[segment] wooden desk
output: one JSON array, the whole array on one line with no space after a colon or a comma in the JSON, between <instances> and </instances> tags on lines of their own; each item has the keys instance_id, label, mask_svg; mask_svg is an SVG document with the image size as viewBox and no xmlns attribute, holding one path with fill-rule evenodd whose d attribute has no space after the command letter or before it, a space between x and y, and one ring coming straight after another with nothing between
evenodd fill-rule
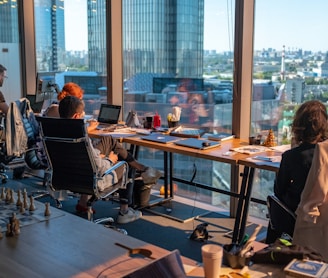
<instances>
[{"instance_id":1,"label":"wooden desk","mask_svg":"<svg viewBox=\"0 0 328 278\"><path fill-rule=\"evenodd\" d=\"M159 258L169 253L169 251L133 238L70 214L65 213L64 216L22 227L20 236L14 237L8 237L4 236L0 241L0 263L1 277L83 277L121 277L129 273L142 266L149 264L153 260L143 257L130 257L127 250L115 245L115 241L132 248L145 248L152 251L152 257ZM192 264L192 260L187 260L188 264Z\"/></svg>"},{"instance_id":2,"label":"wooden desk","mask_svg":"<svg viewBox=\"0 0 328 278\"><path fill-rule=\"evenodd\" d=\"M173 154L179 154L204 159L215 161L223 163L227 163L234 167L234 172L237 173L238 161L248 155L236 153L232 155L227 155L230 149L239 146L241 141L237 139L228 140L221 143L221 146L204 150L200 150L192 148L184 147L176 145L173 143L165 144L153 142L141 139L139 135L135 137L124 137L122 141L138 147L142 146L143 147L156 149L164 152L164 174L165 198L169 197L173 198L173 168ZM238 186L236 183L238 183L238 178L234 179L236 180L232 180L231 189L233 189L229 192L223 190L217 189L216 192L227 194L238 198L237 190ZM191 183L188 181L178 179L187 184ZM168 191L168 184L171 187ZM170 194L166 193L170 191Z\"/></svg>"},{"instance_id":3,"label":"wooden desk","mask_svg":"<svg viewBox=\"0 0 328 278\"><path fill-rule=\"evenodd\" d=\"M222 142L220 147L206 150L200 150L178 146L172 143L168 144L163 144L144 140L139 137L141 136L133 136L131 137L122 137L122 141L138 147L143 146L143 147L156 149L164 151L164 171L165 175L164 179L165 193L164 199L173 198L173 160L172 155L176 153L189 156L230 164L235 174L234 178L231 182L231 192L227 192L223 190L216 190L216 191L238 198L237 210L229 215L232 217L236 217L233 233L232 242L237 243L241 241L244 235L252 189L254 172L256 168L277 172L279 168L278 164L266 162L256 163L249 160L252 155L236 153L232 155L225 155L232 148L238 147L245 142L238 139L227 140ZM238 165L243 165L244 167L240 189L238 194L239 183L238 176ZM271 152L261 153L255 155L281 155L281 153L270 151ZM97 130L93 136L98 137L102 135ZM233 209L234 204L230 205ZM184 182L188 184L188 181L182 181Z\"/></svg>"}]
</instances>

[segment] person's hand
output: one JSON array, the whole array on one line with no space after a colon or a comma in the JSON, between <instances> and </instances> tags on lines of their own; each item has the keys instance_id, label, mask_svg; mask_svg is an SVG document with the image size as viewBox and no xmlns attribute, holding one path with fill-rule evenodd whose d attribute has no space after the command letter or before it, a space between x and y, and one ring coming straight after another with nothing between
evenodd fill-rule
<instances>
[{"instance_id":1,"label":"person's hand","mask_svg":"<svg viewBox=\"0 0 328 278\"><path fill-rule=\"evenodd\" d=\"M111 151L108 157L114 164L117 163L118 159L118 155L113 152L114 151Z\"/></svg>"},{"instance_id":2,"label":"person's hand","mask_svg":"<svg viewBox=\"0 0 328 278\"><path fill-rule=\"evenodd\" d=\"M90 131L96 129L96 128L98 125L99 124L98 121L97 121L93 119L89 121L88 122L88 131Z\"/></svg>"}]
</instances>

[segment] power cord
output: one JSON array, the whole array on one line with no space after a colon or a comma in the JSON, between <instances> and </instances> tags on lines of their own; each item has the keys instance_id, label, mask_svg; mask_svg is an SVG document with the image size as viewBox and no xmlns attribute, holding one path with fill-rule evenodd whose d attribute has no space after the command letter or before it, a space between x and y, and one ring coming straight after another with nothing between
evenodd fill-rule
<instances>
[{"instance_id":1,"label":"power cord","mask_svg":"<svg viewBox=\"0 0 328 278\"><path fill-rule=\"evenodd\" d=\"M197 173L197 169L195 161L193 164L193 173L192 177L190 181L191 185L193 183ZM197 192L197 188L195 184L193 184L195 189L194 202L193 208L191 214L192 217L193 215L195 210L196 204ZM194 224L195 226L194 222L194 218L193 220L193 231L195 227Z\"/></svg>"}]
</instances>

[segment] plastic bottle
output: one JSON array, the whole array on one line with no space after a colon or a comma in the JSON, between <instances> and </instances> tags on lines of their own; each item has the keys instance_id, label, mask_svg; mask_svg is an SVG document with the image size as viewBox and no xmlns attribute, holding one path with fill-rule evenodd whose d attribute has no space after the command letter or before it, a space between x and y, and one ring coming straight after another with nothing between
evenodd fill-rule
<instances>
[{"instance_id":1,"label":"plastic bottle","mask_svg":"<svg viewBox=\"0 0 328 278\"><path fill-rule=\"evenodd\" d=\"M153 127L155 128L159 128L161 125L161 118L159 114L158 113L157 111L153 118Z\"/></svg>"}]
</instances>

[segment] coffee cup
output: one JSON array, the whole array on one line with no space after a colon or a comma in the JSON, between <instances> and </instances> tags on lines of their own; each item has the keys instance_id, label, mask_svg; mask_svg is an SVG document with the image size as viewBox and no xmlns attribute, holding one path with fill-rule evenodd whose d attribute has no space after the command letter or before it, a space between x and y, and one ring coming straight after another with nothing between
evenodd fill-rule
<instances>
[{"instance_id":1,"label":"coffee cup","mask_svg":"<svg viewBox=\"0 0 328 278\"><path fill-rule=\"evenodd\" d=\"M220 273L222 261L223 253L223 249L221 246L214 244L205 244L207 245L203 245L201 249L202 255L203 264L205 276L207 278L218 278L220 277Z\"/></svg>"}]
</instances>

